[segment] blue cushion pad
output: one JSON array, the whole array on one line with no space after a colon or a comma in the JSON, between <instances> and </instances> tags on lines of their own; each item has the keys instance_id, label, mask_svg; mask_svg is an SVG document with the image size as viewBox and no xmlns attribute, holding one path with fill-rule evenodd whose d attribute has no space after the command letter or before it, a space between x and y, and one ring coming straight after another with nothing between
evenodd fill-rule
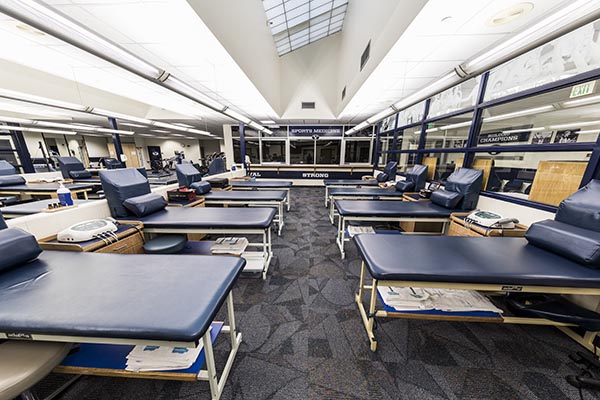
<instances>
[{"instance_id":1,"label":"blue cushion pad","mask_svg":"<svg viewBox=\"0 0 600 400\"><path fill-rule=\"evenodd\" d=\"M210 183L207 181L199 181L191 183L188 187L196 191L196 194L203 195L210 192L212 188ZM184 187L187 185L183 185ZM181 181L180 184L181 186Z\"/></svg>"},{"instance_id":2,"label":"blue cushion pad","mask_svg":"<svg viewBox=\"0 0 600 400\"><path fill-rule=\"evenodd\" d=\"M6 175L4 176L0 176L0 187L5 187L13 185L18 185L25 184L26 182L25 178L19 175Z\"/></svg>"},{"instance_id":3,"label":"blue cushion pad","mask_svg":"<svg viewBox=\"0 0 600 400\"><path fill-rule=\"evenodd\" d=\"M49 204L53 204L58 202L58 199L46 199L42 200L23 203L5 207L1 208L3 212L8 215L27 215L34 214L38 213L47 208ZM85 200L73 199L75 205L79 205L95 201L93 200Z\"/></svg>"},{"instance_id":4,"label":"blue cushion pad","mask_svg":"<svg viewBox=\"0 0 600 400\"><path fill-rule=\"evenodd\" d=\"M138 217L142 217L164 209L168 204L164 197L157 193L149 193L147 194L130 198L124 201L123 205L130 211Z\"/></svg>"},{"instance_id":5,"label":"blue cushion pad","mask_svg":"<svg viewBox=\"0 0 600 400\"><path fill-rule=\"evenodd\" d=\"M379 200L339 200L335 202L335 206L341 216L367 216L390 217L429 217L433 218L442 217L449 217L451 213L460 211L445 208L428 202L395 201Z\"/></svg>"},{"instance_id":6,"label":"blue cushion pad","mask_svg":"<svg viewBox=\"0 0 600 400\"><path fill-rule=\"evenodd\" d=\"M37 184L27 183L29 184L18 185L4 186L0 187L0 191L9 191L32 192L56 192L60 186L59 184L55 183L43 183ZM64 184L65 187L71 190L92 189L94 185L85 183L74 183L72 184Z\"/></svg>"},{"instance_id":7,"label":"blue cushion pad","mask_svg":"<svg viewBox=\"0 0 600 400\"><path fill-rule=\"evenodd\" d=\"M600 232L600 206L598 200L600 197L600 180L595 179L560 203L555 217L556 221L564 222L570 224L595 231Z\"/></svg>"},{"instance_id":8,"label":"blue cushion pad","mask_svg":"<svg viewBox=\"0 0 600 400\"><path fill-rule=\"evenodd\" d=\"M451 192L441 189L432 193L430 198L431 202L437 205L447 208L456 208L463 196L459 193L455 192Z\"/></svg>"},{"instance_id":9,"label":"blue cushion pad","mask_svg":"<svg viewBox=\"0 0 600 400\"><path fill-rule=\"evenodd\" d=\"M206 200L240 201L256 202L257 201L284 201L287 195L287 191L229 191L215 190L217 191L212 191L203 195Z\"/></svg>"},{"instance_id":10,"label":"blue cushion pad","mask_svg":"<svg viewBox=\"0 0 600 400\"><path fill-rule=\"evenodd\" d=\"M376 186L380 183L376 180L371 180L349 179L324 179L324 185L327 186L331 185L344 186Z\"/></svg>"},{"instance_id":11,"label":"blue cushion pad","mask_svg":"<svg viewBox=\"0 0 600 400\"><path fill-rule=\"evenodd\" d=\"M329 194L332 196L344 196L346 197L357 196L355 197L364 196L393 197L398 198L402 198L403 193L398 191L393 188L375 188L371 187L363 188L357 188L350 187L346 188L333 188L329 189Z\"/></svg>"},{"instance_id":12,"label":"blue cushion pad","mask_svg":"<svg viewBox=\"0 0 600 400\"><path fill-rule=\"evenodd\" d=\"M6 270L23 265L29 261L38 257L42 250L34 236L20 229L14 228L0 230L0 272Z\"/></svg>"},{"instance_id":13,"label":"blue cushion pad","mask_svg":"<svg viewBox=\"0 0 600 400\"><path fill-rule=\"evenodd\" d=\"M407 191L416 190L414 182L407 180L403 180L405 181L398 181L395 186L395 189L398 191L403 192Z\"/></svg>"},{"instance_id":14,"label":"blue cushion pad","mask_svg":"<svg viewBox=\"0 0 600 400\"><path fill-rule=\"evenodd\" d=\"M531 244L594 268L600 268L600 232L585 229L562 222L551 220L546 220L532 224L526 234L526 238Z\"/></svg>"},{"instance_id":15,"label":"blue cushion pad","mask_svg":"<svg viewBox=\"0 0 600 400\"><path fill-rule=\"evenodd\" d=\"M383 280L401 280L427 282L500 284L505 285L531 285L600 288L600 271L594 270L527 243L524 238L502 238L450 237L446 236L426 237L399 235L368 235L362 234L353 239L372 277Z\"/></svg>"},{"instance_id":16,"label":"blue cushion pad","mask_svg":"<svg viewBox=\"0 0 600 400\"><path fill-rule=\"evenodd\" d=\"M233 188L238 187L246 187L267 188L291 188L293 184L292 182L284 181L237 181L231 180L230 183Z\"/></svg>"},{"instance_id":17,"label":"blue cushion pad","mask_svg":"<svg viewBox=\"0 0 600 400\"><path fill-rule=\"evenodd\" d=\"M0 331L75 336L147 340L198 341L208 328L246 263L243 259L234 257L192 256L178 255L175 263L172 255L126 255L46 251L37 260L24 267L0 273Z\"/></svg>"},{"instance_id":18,"label":"blue cushion pad","mask_svg":"<svg viewBox=\"0 0 600 400\"><path fill-rule=\"evenodd\" d=\"M224 229L228 228L239 229L266 229L271 226L276 212L275 208L244 208L240 209L230 208L200 208L178 207L169 207L164 210L138 219L143 222L145 228L164 228L177 229L200 228L217 228Z\"/></svg>"},{"instance_id":19,"label":"blue cushion pad","mask_svg":"<svg viewBox=\"0 0 600 400\"><path fill-rule=\"evenodd\" d=\"M90 172L86 170L79 170L75 171L71 171L69 172L69 176L74 179L90 179L92 176L91 172Z\"/></svg>"}]
</instances>

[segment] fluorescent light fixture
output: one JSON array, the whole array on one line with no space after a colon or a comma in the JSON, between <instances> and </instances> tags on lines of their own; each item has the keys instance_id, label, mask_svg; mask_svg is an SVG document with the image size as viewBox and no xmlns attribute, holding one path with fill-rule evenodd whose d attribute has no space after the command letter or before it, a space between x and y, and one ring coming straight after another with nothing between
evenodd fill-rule
<instances>
[{"instance_id":1,"label":"fluorescent light fixture","mask_svg":"<svg viewBox=\"0 0 600 400\"><path fill-rule=\"evenodd\" d=\"M263 124L276 124L276 122L272 120L261 120L260 122Z\"/></svg>"},{"instance_id":2,"label":"fluorescent light fixture","mask_svg":"<svg viewBox=\"0 0 600 400\"><path fill-rule=\"evenodd\" d=\"M182 134L172 133L171 136L181 137L185 137L186 136Z\"/></svg>"},{"instance_id":3,"label":"fluorescent light fixture","mask_svg":"<svg viewBox=\"0 0 600 400\"><path fill-rule=\"evenodd\" d=\"M449 130L458 128L467 127L471 125L473 123L470 121L466 121L466 122L451 124L440 127L439 126L439 130Z\"/></svg>"},{"instance_id":4,"label":"fluorescent light fixture","mask_svg":"<svg viewBox=\"0 0 600 400\"><path fill-rule=\"evenodd\" d=\"M167 130L155 129L151 129L152 132L163 133L169 133L171 132Z\"/></svg>"},{"instance_id":5,"label":"fluorescent light fixture","mask_svg":"<svg viewBox=\"0 0 600 400\"><path fill-rule=\"evenodd\" d=\"M126 135L130 135L134 134L134 132L97 127L92 125L60 123L54 122L34 120L4 116L0 116L0 121L8 122L17 123L25 125L30 125L43 126L55 128L74 129L94 132L113 133L121 134Z\"/></svg>"},{"instance_id":6,"label":"fluorescent light fixture","mask_svg":"<svg viewBox=\"0 0 600 400\"><path fill-rule=\"evenodd\" d=\"M174 125L176 125L189 128L194 128L194 126L183 123L174 123Z\"/></svg>"},{"instance_id":7,"label":"fluorescent light fixture","mask_svg":"<svg viewBox=\"0 0 600 400\"><path fill-rule=\"evenodd\" d=\"M495 116L483 118L483 122L492 122L511 118L546 112L553 110L555 108L551 105L544 106L523 110L505 114L502 114Z\"/></svg>"},{"instance_id":8,"label":"fluorescent light fixture","mask_svg":"<svg viewBox=\"0 0 600 400\"><path fill-rule=\"evenodd\" d=\"M439 131L440 128L429 128L431 129L427 129L426 132L426 133L430 133Z\"/></svg>"},{"instance_id":9,"label":"fluorescent light fixture","mask_svg":"<svg viewBox=\"0 0 600 400\"><path fill-rule=\"evenodd\" d=\"M534 132L546 130L546 128L544 127L539 127L537 128L529 128L519 129L507 130L503 130L502 133L509 134L509 133L528 132Z\"/></svg>"},{"instance_id":10,"label":"fluorescent light fixture","mask_svg":"<svg viewBox=\"0 0 600 400\"><path fill-rule=\"evenodd\" d=\"M263 132L269 134L267 135L272 135L273 133L274 132L269 129L265 128L263 131Z\"/></svg>"},{"instance_id":11,"label":"fluorescent light fixture","mask_svg":"<svg viewBox=\"0 0 600 400\"><path fill-rule=\"evenodd\" d=\"M27 102L55 107L84 112L88 110L88 107L77 104L65 102L57 100L31 95L26 93L9 90L5 89L0 89L0 97Z\"/></svg>"},{"instance_id":12,"label":"fluorescent light fixture","mask_svg":"<svg viewBox=\"0 0 600 400\"><path fill-rule=\"evenodd\" d=\"M390 107L371 117L366 120L369 124L373 124L390 116L394 114L396 111L394 108Z\"/></svg>"},{"instance_id":13,"label":"fluorescent light fixture","mask_svg":"<svg viewBox=\"0 0 600 400\"><path fill-rule=\"evenodd\" d=\"M226 108L223 112L230 117L239 121L245 124L249 124L251 121L250 119L233 110L229 108Z\"/></svg>"},{"instance_id":14,"label":"fluorescent light fixture","mask_svg":"<svg viewBox=\"0 0 600 400\"><path fill-rule=\"evenodd\" d=\"M112 118L121 119L128 120L126 121L131 121L146 125L152 125L153 121L143 118L133 116L119 113L107 110L97 108L93 108L90 112L96 115L100 115Z\"/></svg>"},{"instance_id":15,"label":"fluorescent light fixture","mask_svg":"<svg viewBox=\"0 0 600 400\"><path fill-rule=\"evenodd\" d=\"M449 88L461 81L461 79L455 72L451 72L438 79L422 89L403 99L398 102L394 103L393 108L399 111L401 111L440 92Z\"/></svg>"},{"instance_id":16,"label":"fluorescent light fixture","mask_svg":"<svg viewBox=\"0 0 600 400\"><path fill-rule=\"evenodd\" d=\"M21 127L4 125L0 125L1 130L28 132L38 132L50 134L72 135L76 135L77 133L72 131L56 130L39 128Z\"/></svg>"},{"instance_id":17,"label":"fluorescent light fixture","mask_svg":"<svg viewBox=\"0 0 600 400\"><path fill-rule=\"evenodd\" d=\"M131 71L156 80L162 72L159 68L147 62L134 54L84 26L79 24L55 9L35 0L5 0L0 3L0 11L10 16L88 52Z\"/></svg>"},{"instance_id":18,"label":"fluorescent light fixture","mask_svg":"<svg viewBox=\"0 0 600 400\"><path fill-rule=\"evenodd\" d=\"M121 125L133 127L144 128L147 126L139 124L124 122L120 122L119 124Z\"/></svg>"},{"instance_id":19,"label":"fluorescent light fixture","mask_svg":"<svg viewBox=\"0 0 600 400\"><path fill-rule=\"evenodd\" d=\"M552 129L560 129L574 127L579 127L595 125L600 125L600 120L595 120L597 121L590 121L566 123L567 124L553 125L549 127Z\"/></svg>"},{"instance_id":20,"label":"fluorescent light fixture","mask_svg":"<svg viewBox=\"0 0 600 400\"><path fill-rule=\"evenodd\" d=\"M587 97L579 99L573 100L571 100L563 102L563 106L568 107L576 106L578 105L591 103L600 102L600 95L596 95L598 96Z\"/></svg>"},{"instance_id":21,"label":"fluorescent light fixture","mask_svg":"<svg viewBox=\"0 0 600 400\"><path fill-rule=\"evenodd\" d=\"M138 136L153 137L155 136L150 134L145 134L141 133L143 134L138 134Z\"/></svg>"},{"instance_id":22,"label":"fluorescent light fixture","mask_svg":"<svg viewBox=\"0 0 600 400\"><path fill-rule=\"evenodd\" d=\"M581 130L576 133L580 134L587 134L600 133L600 127L599 129L585 130Z\"/></svg>"},{"instance_id":23,"label":"fluorescent light fixture","mask_svg":"<svg viewBox=\"0 0 600 400\"><path fill-rule=\"evenodd\" d=\"M174 76L170 75L162 84L164 86L176 92L202 104L217 111L221 112L227 107L209 97L205 94L185 82Z\"/></svg>"}]
</instances>

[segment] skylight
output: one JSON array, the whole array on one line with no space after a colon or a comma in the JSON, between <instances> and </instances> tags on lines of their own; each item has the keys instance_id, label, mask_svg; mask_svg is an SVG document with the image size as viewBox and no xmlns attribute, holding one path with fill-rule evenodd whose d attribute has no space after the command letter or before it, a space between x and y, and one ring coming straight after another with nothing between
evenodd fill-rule
<instances>
[{"instance_id":1,"label":"skylight","mask_svg":"<svg viewBox=\"0 0 600 400\"><path fill-rule=\"evenodd\" d=\"M279 56L283 55L337 32L341 31L348 3L348 0L263 0L263 5L266 13L268 24L271 30Z\"/></svg>"}]
</instances>

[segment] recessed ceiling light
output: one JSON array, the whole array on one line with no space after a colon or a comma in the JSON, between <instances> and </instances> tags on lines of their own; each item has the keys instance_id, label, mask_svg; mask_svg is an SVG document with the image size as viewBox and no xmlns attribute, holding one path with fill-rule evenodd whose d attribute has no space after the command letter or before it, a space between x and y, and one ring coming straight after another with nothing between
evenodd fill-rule
<instances>
[{"instance_id":1,"label":"recessed ceiling light","mask_svg":"<svg viewBox=\"0 0 600 400\"><path fill-rule=\"evenodd\" d=\"M275 124L276 122L272 120L261 120L260 122L264 124Z\"/></svg>"},{"instance_id":2,"label":"recessed ceiling light","mask_svg":"<svg viewBox=\"0 0 600 400\"><path fill-rule=\"evenodd\" d=\"M488 26L499 26L504 25L510 23L523 16L530 12L534 8L534 4L530 2L521 2L523 3L518 3L497 13L488 20L487 23Z\"/></svg>"}]
</instances>

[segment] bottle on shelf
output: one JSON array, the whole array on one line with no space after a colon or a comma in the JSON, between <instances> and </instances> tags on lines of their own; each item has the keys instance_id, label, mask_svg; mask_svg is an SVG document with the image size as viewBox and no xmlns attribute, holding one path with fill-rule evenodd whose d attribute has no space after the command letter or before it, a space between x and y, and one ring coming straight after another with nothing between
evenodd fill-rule
<instances>
[{"instance_id":1,"label":"bottle on shelf","mask_svg":"<svg viewBox=\"0 0 600 400\"><path fill-rule=\"evenodd\" d=\"M62 184L64 183L60 183L60 187L57 191L58 198L61 205L64 206L71 206L74 204L72 196L71 191Z\"/></svg>"}]
</instances>

